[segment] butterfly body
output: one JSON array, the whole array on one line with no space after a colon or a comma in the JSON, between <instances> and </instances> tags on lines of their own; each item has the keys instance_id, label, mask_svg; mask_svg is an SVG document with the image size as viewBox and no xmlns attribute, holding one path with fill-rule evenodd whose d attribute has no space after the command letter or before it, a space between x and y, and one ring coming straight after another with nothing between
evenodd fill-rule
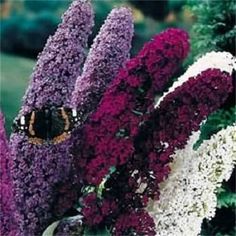
<instances>
[{"instance_id":1,"label":"butterfly body","mask_svg":"<svg viewBox=\"0 0 236 236\"><path fill-rule=\"evenodd\" d=\"M76 125L80 125L84 120L83 116L84 112L79 112L75 109L63 107L58 107L53 106L35 110L34 110L19 118L14 121L13 126L13 132L25 133L29 137L29 142L35 144L39 144L48 143L57 144L65 140L70 137L70 134L72 130Z\"/></svg>"}]
</instances>

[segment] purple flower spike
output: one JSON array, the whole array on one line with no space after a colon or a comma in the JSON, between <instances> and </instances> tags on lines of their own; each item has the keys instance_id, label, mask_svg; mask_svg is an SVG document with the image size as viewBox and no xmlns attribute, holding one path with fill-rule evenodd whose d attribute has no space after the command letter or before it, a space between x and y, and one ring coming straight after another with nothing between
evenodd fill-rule
<instances>
[{"instance_id":1,"label":"purple flower spike","mask_svg":"<svg viewBox=\"0 0 236 236\"><path fill-rule=\"evenodd\" d=\"M72 165L72 158L68 153L70 141L69 139L57 145L41 144L43 145L36 145L29 143L28 137L24 134L20 133L14 133L11 137L11 151L13 162L11 172L13 180L13 189L17 212L17 222L20 227L22 235L40 235L45 228L58 217L71 207L72 201L76 196L69 192L68 193L65 182L69 182ZM23 106L20 115L25 114L36 108L53 105L61 105L65 104L71 94L74 87L75 80L80 72L80 67L84 59L84 48L93 23L93 15L90 4L86 1L79 0L73 2L70 8L64 15L63 20L55 34L48 41L43 51L39 57L38 62L34 71L31 82L25 96Z\"/></svg>"},{"instance_id":2,"label":"purple flower spike","mask_svg":"<svg viewBox=\"0 0 236 236\"><path fill-rule=\"evenodd\" d=\"M110 13L96 38L95 39L85 62L82 75L77 79L74 92L73 91L71 106L79 109L84 117L85 117L94 110L95 110L100 100L102 95L108 84L116 75L118 71L124 64L129 56L129 51L131 47L131 42L133 34L133 24L131 11L127 8L116 8ZM72 133L71 141L76 149L81 149L81 128L83 124L82 122ZM66 188L70 188L71 194L76 190L79 192L80 185L75 189L72 185L69 187L70 183L68 183ZM81 179L78 173L78 179L77 184L81 183Z\"/></svg>"},{"instance_id":3,"label":"purple flower spike","mask_svg":"<svg viewBox=\"0 0 236 236\"><path fill-rule=\"evenodd\" d=\"M87 40L93 25L93 13L89 1L75 0L70 7L65 13L62 18L62 22L53 36L49 38L44 49L41 54L39 54L38 60L36 66L32 75L32 79L24 98L24 102L21 113L22 114L28 113L34 108L40 108L45 105L62 105L71 98L71 94L74 88L75 81L81 70L81 66L85 58L85 48L87 44Z\"/></svg>"},{"instance_id":4,"label":"purple flower spike","mask_svg":"<svg viewBox=\"0 0 236 236\"><path fill-rule=\"evenodd\" d=\"M15 212L12 190L12 182L10 176L10 166L9 151L7 139L4 127L4 120L3 115L0 111L0 167L0 210L0 235L7 235L14 236L18 235L18 231L16 223L14 219L14 210Z\"/></svg>"},{"instance_id":5,"label":"purple flower spike","mask_svg":"<svg viewBox=\"0 0 236 236\"><path fill-rule=\"evenodd\" d=\"M76 82L75 89L72 96L72 106L82 108L88 113L95 109L107 85L115 76L120 68L128 58L133 34L133 24L131 11L127 8L122 7L112 10L94 41L84 65L83 72Z\"/></svg>"},{"instance_id":6,"label":"purple flower spike","mask_svg":"<svg viewBox=\"0 0 236 236\"><path fill-rule=\"evenodd\" d=\"M3 182L7 181L9 179L10 173L8 168L8 164L9 152L8 143L5 131L4 124L4 118L2 113L0 111L0 151L1 149L0 156L0 177Z\"/></svg>"}]
</instances>

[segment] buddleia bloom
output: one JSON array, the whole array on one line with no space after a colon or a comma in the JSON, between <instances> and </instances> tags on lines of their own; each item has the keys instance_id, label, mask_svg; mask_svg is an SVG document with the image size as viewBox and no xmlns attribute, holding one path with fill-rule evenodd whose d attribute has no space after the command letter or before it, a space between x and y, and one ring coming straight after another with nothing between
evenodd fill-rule
<instances>
[{"instance_id":1,"label":"buddleia bloom","mask_svg":"<svg viewBox=\"0 0 236 236\"><path fill-rule=\"evenodd\" d=\"M141 125L138 134L134 140L135 153L129 161L120 167L116 167L116 171L106 181L103 193L106 199L114 199L114 201L121 204L120 208L128 212L132 209L145 207L149 199L158 199L159 195L159 185L168 175L170 171L170 163L172 159L171 155L176 148L183 148L192 132L198 130L202 121L212 112L214 111L226 100L227 96L232 89L232 76L233 64L230 59L231 66L228 72L217 69L207 69L193 77L191 77L185 82L171 92L167 94L145 123Z\"/></svg>"},{"instance_id":2,"label":"buddleia bloom","mask_svg":"<svg viewBox=\"0 0 236 236\"><path fill-rule=\"evenodd\" d=\"M60 106L66 103L64 101L70 101L76 79L80 73L82 64L85 58L85 49L87 44L87 40L93 24L93 12L89 1L75 0L64 14L62 17L62 21L59 25L57 30L53 36L50 36L43 50L39 55L30 83L24 97L20 114L25 114L28 112L32 111L32 108L41 108L46 105L56 105Z\"/></svg>"},{"instance_id":3,"label":"buddleia bloom","mask_svg":"<svg viewBox=\"0 0 236 236\"><path fill-rule=\"evenodd\" d=\"M77 78L76 84L72 96L71 106L74 107L82 108L87 114L94 110L103 93L110 81L114 78L118 71L123 65L129 56L129 51L131 47L131 42L133 34L133 24L132 15L130 9L124 7L113 9L102 26L92 45L84 65L82 75Z\"/></svg>"},{"instance_id":4,"label":"buddleia bloom","mask_svg":"<svg viewBox=\"0 0 236 236\"><path fill-rule=\"evenodd\" d=\"M80 113L80 116L85 117L84 121L87 122L86 119L95 109L101 98L103 93L110 81L114 78L129 56L129 51L131 47L131 42L133 34L133 26L132 17L130 9L122 7L123 8L117 8L111 11L103 25L99 33L96 37L87 57L83 69L82 75L77 78L76 84L72 96L72 100L69 105L73 108L77 108ZM79 196L82 192L80 190L83 185L83 181L79 172L75 170L74 176L68 179L66 186L66 189L69 194L78 192ZM72 133L71 141L72 145L72 155L75 146L78 151L84 148L81 143L81 130L84 124L82 123L76 126ZM71 178L77 177L77 185L71 185ZM74 162L77 163L78 158L75 154ZM64 204L60 204L60 208L64 208Z\"/></svg>"},{"instance_id":5,"label":"buddleia bloom","mask_svg":"<svg viewBox=\"0 0 236 236\"><path fill-rule=\"evenodd\" d=\"M91 184L95 186L101 183L104 176L109 173L109 168L115 165L120 165L126 162L131 155L134 149L132 142L133 137L137 134L139 124L148 117L148 110L154 109L154 98L157 91L161 92L170 78L181 65L188 52L188 36L184 31L176 29L170 29L156 36L153 40L146 44L136 57L128 61L123 70L122 69L106 91L96 112L92 114L88 122L83 129L81 149L74 150L77 155L76 161L78 168L78 174L85 184ZM118 206L116 202L110 199L101 199L97 198L96 193L92 192L84 196L80 201L83 206L81 211L85 218L85 222L90 225L98 225L112 212L117 212ZM129 212L138 219L140 215L148 219L148 214L142 211L138 212ZM136 229L143 233L149 233L142 227ZM150 218L145 222L153 223ZM122 217L118 222L123 222ZM162 65L158 67L158 61ZM133 224L138 225L138 221Z\"/></svg>"},{"instance_id":6,"label":"buddleia bloom","mask_svg":"<svg viewBox=\"0 0 236 236\"><path fill-rule=\"evenodd\" d=\"M57 204L58 199L60 195L61 187L63 191L63 184L68 177L71 167L71 157L68 152L69 139L57 145L51 145L47 144L37 145L30 143L26 134L17 132L11 135L11 154L13 161L11 172L13 179L13 189L17 210L17 222L23 235L39 235L42 231L54 218L63 213ZM86 1L75 0L62 18L62 22L53 36L49 38L43 51L39 56L27 91L26 92L21 110L19 115L24 115L37 108L40 109L44 106L63 106L71 94L74 86L75 81L80 72L81 65L84 60L86 43L93 23L93 13L90 4ZM66 211L69 206L65 205L63 210ZM68 196L68 198L73 198L73 196Z\"/></svg>"},{"instance_id":7,"label":"buddleia bloom","mask_svg":"<svg viewBox=\"0 0 236 236\"><path fill-rule=\"evenodd\" d=\"M157 36L151 41L145 45L138 55L127 63L124 69L122 69L106 91L96 112L90 118L89 122L83 130L83 149L78 151L78 156L77 161L79 168L79 172L86 181L90 184L99 184L108 171L111 166L123 164L133 151L132 142L132 138L137 134L138 124L145 120L148 110L153 108L155 93L160 92L174 73L180 66L188 51L188 40L187 35L184 31L176 29L170 29Z\"/></svg>"},{"instance_id":8,"label":"buddleia bloom","mask_svg":"<svg viewBox=\"0 0 236 236\"><path fill-rule=\"evenodd\" d=\"M219 69L222 71L228 72L228 73L232 74L232 70L236 67L236 63L235 59L231 53L227 52L221 52L211 51L200 57L196 62L189 66L189 67L186 72L175 81L173 85L169 88L167 92L165 92L163 96L159 99L155 105L155 107L159 107L158 106L168 93L172 92L178 87L188 80L191 77L196 76L200 73L210 68L215 69Z\"/></svg>"},{"instance_id":9,"label":"buddleia bloom","mask_svg":"<svg viewBox=\"0 0 236 236\"><path fill-rule=\"evenodd\" d=\"M225 129L212 136L210 140L205 140L195 152L193 149L193 145L197 139L193 135L184 149L177 150L173 156L173 162L171 165L171 173L168 178L161 184L160 193L160 200L149 203L149 213L153 216L156 226L157 235L163 236L172 235L180 236L185 235L199 235L201 230L201 224L204 218L210 218L214 217L217 203L216 189L221 186L222 181L226 181L230 178L233 168L236 163L236 126L230 126Z\"/></svg>"},{"instance_id":10,"label":"buddleia bloom","mask_svg":"<svg viewBox=\"0 0 236 236\"><path fill-rule=\"evenodd\" d=\"M131 165L129 173L138 172L132 175L137 181L139 178L139 185L143 182L145 189L145 193L149 196L154 197L158 197L158 185L167 175L169 171L168 164L171 160L170 156L176 148L183 148L192 132L198 130L201 123L207 116L218 108L226 99L228 95L232 90L232 78L231 78L234 62L231 56L229 59L230 66L228 70L224 68L222 70L209 68L201 72L194 77L191 77L172 91L167 94L153 113L148 121L141 127L140 132L135 141L136 152L136 156L134 160L137 165ZM129 171L126 169L122 171L121 175Z\"/></svg>"},{"instance_id":11,"label":"buddleia bloom","mask_svg":"<svg viewBox=\"0 0 236 236\"><path fill-rule=\"evenodd\" d=\"M101 28L99 33L94 40L84 65L82 74L78 78L72 96L72 100L70 104L71 107L79 109L81 116L87 118L93 110L95 110L107 86L117 74L119 69L124 65L129 56L129 51L131 47L131 42L133 34L133 26L132 15L130 9L123 7L117 8L111 11L106 20ZM80 162L80 159L77 153L81 151L84 147L82 143L81 131L82 125L80 125L73 131L72 138L74 141L72 152L75 157L75 163ZM78 182L81 181L80 171L77 170Z\"/></svg>"},{"instance_id":12,"label":"buddleia bloom","mask_svg":"<svg viewBox=\"0 0 236 236\"><path fill-rule=\"evenodd\" d=\"M5 131L4 124L4 118L2 113L0 111L0 151L1 149L0 156L0 206L1 210L0 215L0 235L4 235L15 236L19 234L19 230L16 223L14 216L15 206L13 196L12 187L12 183L10 173L10 165L11 165L10 161L8 142Z\"/></svg>"}]
</instances>

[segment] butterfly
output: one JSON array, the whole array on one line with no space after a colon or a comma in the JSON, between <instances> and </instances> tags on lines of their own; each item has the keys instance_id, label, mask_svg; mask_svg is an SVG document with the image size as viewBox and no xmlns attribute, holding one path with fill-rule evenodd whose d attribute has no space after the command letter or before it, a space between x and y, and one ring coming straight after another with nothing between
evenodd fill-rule
<instances>
[{"instance_id":1,"label":"butterfly","mask_svg":"<svg viewBox=\"0 0 236 236\"><path fill-rule=\"evenodd\" d=\"M69 138L71 133L75 126L81 125L86 119L85 113L84 111L71 108L51 106L52 107L44 107L40 109L36 109L14 120L12 128L13 132L24 133L28 136L30 143L35 144L42 144L46 143L57 144Z\"/></svg>"}]
</instances>

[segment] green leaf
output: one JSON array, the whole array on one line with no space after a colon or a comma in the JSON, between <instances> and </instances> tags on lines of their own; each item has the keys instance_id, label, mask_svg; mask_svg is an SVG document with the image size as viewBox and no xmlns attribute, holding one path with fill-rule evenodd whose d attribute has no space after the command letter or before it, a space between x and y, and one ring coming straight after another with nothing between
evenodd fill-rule
<instances>
[{"instance_id":1,"label":"green leaf","mask_svg":"<svg viewBox=\"0 0 236 236\"><path fill-rule=\"evenodd\" d=\"M206 122L202 125L200 129L201 131L200 138L194 146L195 151L200 145L203 141L209 139L212 135L216 133L222 129L227 127L228 126L233 124L236 120L236 107L232 107L228 110L222 109L215 112L208 117Z\"/></svg>"},{"instance_id":2,"label":"green leaf","mask_svg":"<svg viewBox=\"0 0 236 236\"><path fill-rule=\"evenodd\" d=\"M59 221L55 221L57 222L54 222L46 228L47 229L43 232L42 236L53 236L54 232L54 231L58 225L59 223Z\"/></svg>"},{"instance_id":3,"label":"green leaf","mask_svg":"<svg viewBox=\"0 0 236 236\"><path fill-rule=\"evenodd\" d=\"M111 236L111 234L108 229L104 228L106 229L95 230L89 229L91 228L86 227L84 231L84 236Z\"/></svg>"},{"instance_id":4,"label":"green leaf","mask_svg":"<svg viewBox=\"0 0 236 236\"><path fill-rule=\"evenodd\" d=\"M217 206L218 208L227 207L236 207L236 193L232 192L231 191L224 188L220 188L218 191Z\"/></svg>"},{"instance_id":5,"label":"green leaf","mask_svg":"<svg viewBox=\"0 0 236 236\"><path fill-rule=\"evenodd\" d=\"M191 37L192 56L189 60L189 63L193 63L194 59L205 53L213 50L222 51L228 51L235 55L235 31L232 35L230 32L234 29L235 25L235 11L236 5L234 0L218 1L213 0L201 1L193 0L189 0L188 6L197 20L193 26L190 33Z\"/></svg>"}]
</instances>

